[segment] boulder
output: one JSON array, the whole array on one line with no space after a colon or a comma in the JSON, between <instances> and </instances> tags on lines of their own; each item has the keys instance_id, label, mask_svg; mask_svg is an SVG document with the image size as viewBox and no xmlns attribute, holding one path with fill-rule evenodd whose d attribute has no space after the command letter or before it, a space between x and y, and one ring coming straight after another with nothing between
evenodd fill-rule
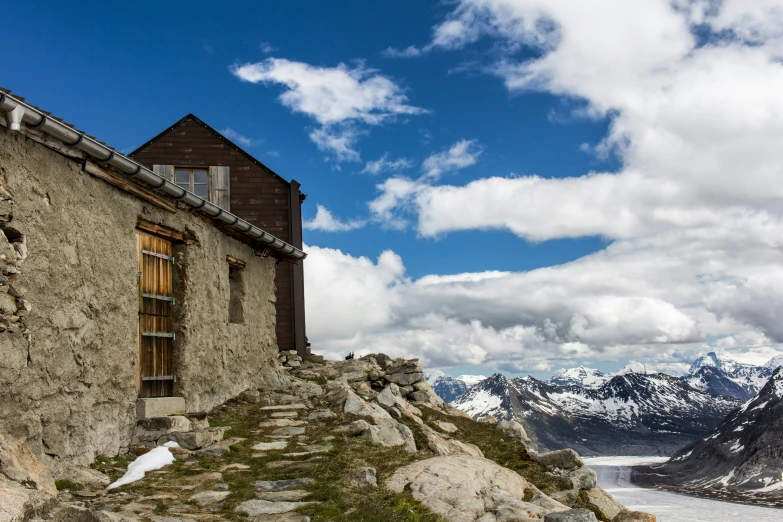
<instances>
[{"instance_id":1,"label":"boulder","mask_svg":"<svg viewBox=\"0 0 783 522\"><path fill-rule=\"evenodd\" d=\"M27 444L21 441L7 440L0 435L0 475L4 476L11 481L30 486L47 495L57 497L57 491L52 473L32 452Z\"/></svg>"},{"instance_id":2,"label":"boulder","mask_svg":"<svg viewBox=\"0 0 783 522\"><path fill-rule=\"evenodd\" d=\"M56 480L62 480L78 484L90 489L104 489L111 483L111 479L106 475L94 469L83 467L71 466L59 469L55 472L54 476Z\"/></svg>"},{"instance_id":3,"label":"boulder","mask_svg":"<svg viewBox=\"0 0 783 522\"><path fill-rule=\"evenodd\" d=\"M427 440L427 444L430 450L439 455L445 456L452 455L470 455L478 457L484 457L483 452L475 445L451 439L449 441L427 426L421 425L421 430Z\"/></svg>"},{"instance_id":4,"label":"boulder","mask_svg":"<svg viewBox=\"0 0 783 522\"><path fill-rule=\"evenodd\" d=\"M56 500L51 496L35 489L29 489L16 482L7 479L0 474L0 522L15 522L29 519L24 517L34 514L39 514L43 512L53 504Z\"/></svg>"},{"instance_id":5,"label":"boulder","mask_svg":"<svg viewBox=\"0 0 783 522\"><path fill-rule=\"evenodd\" d=\"M584 464L577 452L571 449L562 449L538 454L536 460L543 465L550 469L554 469L556 468L568 471L577 469L582 467Z\"/></svg>"},{"instance_id":6,"label":"boulder","mask_svg":"<svg viewBox=\"0 0 783 522\"><path fill-rule=\"evenodd\" d=\"M261 392L256 389L251 389L246 391L242 394L242 398L245 402L252 403L261 403Z\"/></svg>"},{"instance_id":7,"label":"boulder","mask_svg":"<svg viewBox=\"0 0 783 522\"><path fill-rule=\"evenodd\" d=\"M393 419L378 421L377 425L372 425L363 433L364 437L374 444L380 445L386 447L405 446L405 451L411 453L415 453L416 449L415 440L410 428Z\"/></svg>"},{"instance_id":8,"label":"boulder","mask_svg":"<svg viewBox=\"0 0 783 522\"><path fill-rule=\"evenodd\" d=\"M415 462L398 469L386 483L387 489L399 494L409 488L414 499L419 500L440 517L451 522L464 522L542 518L548 513L569 510L565 506L549 498L518 474L487 459L471 456L442 456Z\"/></svg>"},{"instance_id":9,"label":"boulder","mask_svg":"<svg viewBox=\"0 0 783 522\"><path fill-rule=\"evenodd\" d=\"M586 509L570 509L572 510L562 512L547 514L544 520L546 522L598 522L598 521L594 513Z\"/></svg>"},{"instance_id":10,"label":"boulder","mask_svg":"<svg viewBox=\"0 0 783 522\"><path fill-rule=\"evenodd\" d=\"M596 487L597 483L597 475L595 471L586 467L582 467L568 474L574 489L586 490L590 490Z\"/></svg>"},{"instance_id":11,"label":"boulder","mask_svg":"<svg viewBox=\"0 0 783 522\"><path fill-rule=\"evenodd\" d=\"M386 375L386 380L392 383L394 383L400 386L406 386L411 385L424 379L424 374L420 372L415 373L394 373Z\"/></svg>"},{"instance_id":12,"label":"boulder","mask_svg":"<svg viewBox=\"0 0 783 522\"><path fill-rule=\"evenodd\" d=\"M619 503L608 493L602 489L597 487L594 487L587 491L588 500L586 504L590 507L600 510L609 520L613 520L618 514L626 509L623 505Z\"/></svg>"},{"instance_id":13,"label":"boulder","mask_svg":"<svg viewBox=\"0 0 783 522\"><path fill-rule=\"evenodd\" d=\"M435 421L432 423L442 431L446 433L451 434L455 433L460 430L457 426L451 423L443 421Z\"/></svg>"},{"instance_id":14,"label":"boulder","mask_svg":"<svg viewBox=\"0 0 783 522\"><path fill-rule=\"evenodd\" d=\"M636 511L632 511L624 510L619 513L613 520L613 522L656 522L656 517L653 515L648 513Z\"/></svg>"},{"instance_id":15,"label":"boulder","mask_svg":"<svg viewBox=\"0 0 783 522\"><path fill-rule=\"evenodd\" d=\"M384 388L382 392L377 395L376 400L378 404L387 409L388 409L396 405L397 402L400 397L400 391L398 385L391 383Z\"/></svg>"},{"instance_id":16,"label":"boulder","mask_svg":"<svg viewBox=\"0 0 783 522\"><path fill-rule=\"evenodd\" d=\"M429 394L423 391L415 391L407 395L409 399L415 402L431 402L430 400L431 398Z\"/></svg>"},{"instance_id":17,"label":"boulder","mask_svg":"<svg viewBox=\"0 0 783 522\"><path fill-rule=\"evenodd\" d=\"M569 490L559 491L555 493L550 494L551 498L569 507L571 507L575 504L578 499L579 493L579 489L571 489Z\"/></svg>"},{"instance_id":18,"label":"boulder","mask_svg":"<svg viewBox=\"0 0 783 522\"><path fill-rule=\"evenodd\" d=\"M523 426L519 423L515 421L502 421L497 424L496 428L526 448L536 450L536 445L528 436Z\"/></svg>"},{"instance_id":19,"label":"boulder","mask_svg":"<svg viewBox=\"0 0 783 522\"><path fill-rule=\"evenodd\" d=\"M346 482L353 487L377 487L377 473L375 468L367 467L363 467L352 470L346 477Z\"/></svg>"}]
</instances>

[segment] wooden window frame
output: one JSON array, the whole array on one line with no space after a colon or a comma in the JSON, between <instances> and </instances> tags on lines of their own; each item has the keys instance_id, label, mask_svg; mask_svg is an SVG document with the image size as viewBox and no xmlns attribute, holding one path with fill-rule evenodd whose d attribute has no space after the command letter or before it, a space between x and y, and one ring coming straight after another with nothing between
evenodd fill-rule
<instances>
[{"instance_id":1,"label":"wooden window frame","mask_svg":"<svg viewBox=\"0 0 783 522\"><path fill-rule=\"evenodd\" d=\"M195 191L195 185L206 186L207 192L206 197L202 198L212 203L213 186L212 188L212 177L209 166L205 167L197 166L180 166L174 165L172 174L173 178L173 183L182 188L200 197ZM189 182L187 186L182 184L177 181L177 171L189 171ZM206 183L200 183L196 184L194 179L196 171L202 171L206 173Z\"/></svg>"}]
</instances>

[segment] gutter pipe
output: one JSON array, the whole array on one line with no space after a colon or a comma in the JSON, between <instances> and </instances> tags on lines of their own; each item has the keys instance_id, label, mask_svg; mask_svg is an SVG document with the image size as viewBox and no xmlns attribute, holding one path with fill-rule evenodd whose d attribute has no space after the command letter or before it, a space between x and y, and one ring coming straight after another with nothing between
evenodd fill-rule
<instances>
[{"instance_id":1,"label":"gutter pipe","mask_svg":"<svg viewBox=\"0 0 783 522\"><path fill-rule=\"evenodd\" d=\"M0 111L4 112L9 131L16 132L21 131L21 124L45 134L63 143L66 147L79 150L90 156L99 163L111 165L128 177L143 181L155 191L173 197L213 219L219 220L252 239L263 242L270 248L296 259L306 259L307 254L291 245L238 217L205 200L169 181L124 155L115 151L84 134L48 116L39 110L6 93L0 93Z\"/></svg>"}]
</instances>

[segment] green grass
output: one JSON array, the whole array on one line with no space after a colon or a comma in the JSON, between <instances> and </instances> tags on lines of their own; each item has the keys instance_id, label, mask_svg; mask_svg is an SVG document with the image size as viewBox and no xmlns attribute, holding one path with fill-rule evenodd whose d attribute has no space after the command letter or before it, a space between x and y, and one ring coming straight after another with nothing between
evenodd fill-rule
<instances>
[{"instance_id":1,"label":"green grass","mask_svg":"<svg viewBox=\"0 0 783 522\"><path fill-rule=\"evenodd\" d=\"M80 491L85 488L80 484L76 483L66 480L56 480L55 483L56 489L59 491L65 491L63 490L72 491Z\"/></svg>"},{"instance_id":2,"label":"green grass","mask_svg":"<svg viewBox=\"0 0 783 522\"><path fill-rule=\"evenodd\" d=\"M105 499L125 503L132 499L164 492L177 494L180 502L188 503L191 496L201 491L213 490L216 481L194 481L193 477L220 469L229 464L240 463L250 467L246 470L222 471L222 481L228 483L231 494L223 501L220 513L226 520L247 521L246 517L233 511L242 502L256 498L255 482L259 480L274 480L309 477L315 479L313 483L300 487L311 494L304 500L318 503L302 507L298 511L315 521L328 520L343 522L443 522L407 491L400 495L388 491L383 485L399 467L434 455L427 450L426 439L415 422L401 418L412 430L419 452L411 455L398 448L387 448L373 445L364 439L337 435L329 442L334 446L329 452L299 457L284 457L285 452L296 451L295 438L291 440L287 450L267 452L259 457L254 457L253 445L265 439L274 428L260 430L259 423L270 418L269 412L260 412L260 405L233 400L210 414L210 425L215 426L230 426L225 438L237 437L247 439L234 445L231 452L221 457L192 456L150 474L145 479L114 490L129 493L123 498L110 493ZM460 428L453 438L479 446L487 458L517 472L546 493L558 492L563 486L541 465L531 460L523 448L490 424L476 422L466 418L447 415L424 406L422 410L424 420L431 424L435 419L450 422ZM312 421L305 425L308 444L323 444L335 428L356 419L352 416L339 414L336 418L323 421ZM357 487L348 484L344 478L350 471L364 466L376 468L379 486L375 488ZM93 466L116 480L130 461L120 458L98 458ZM168 502L155 504L154 514L165 515L168 511ZM163 489L166 485L196 485L194 490ZM278 468L268 466L279 460L293 461L294 465ZM587 496L583 493L574 507L586 507ZM309 463L309 468L296 468L295 463ZM603 513L597 512L599 520L607 521ZM328 406L316 404L315 408Z\"/></svg>"}]
</instances>

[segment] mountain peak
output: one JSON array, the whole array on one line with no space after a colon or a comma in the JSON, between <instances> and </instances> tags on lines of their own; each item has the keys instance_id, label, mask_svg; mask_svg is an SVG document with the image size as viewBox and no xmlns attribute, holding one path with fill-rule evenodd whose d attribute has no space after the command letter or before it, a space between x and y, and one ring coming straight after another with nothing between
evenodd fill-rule
<instances>
[{"instance_id":1,"label":"mountain peak","mask_svg":"<svg viewBox=\"0 0 783 522\"><path fill-rule=\"evenodd\" d=\"M634 361L630 361L628 365L619 370L615 375L625 375L631 373L641 374L645 375L647 374L654 373L647 369L645 365L639 362Z\"/></svg>"}]
</instances>

